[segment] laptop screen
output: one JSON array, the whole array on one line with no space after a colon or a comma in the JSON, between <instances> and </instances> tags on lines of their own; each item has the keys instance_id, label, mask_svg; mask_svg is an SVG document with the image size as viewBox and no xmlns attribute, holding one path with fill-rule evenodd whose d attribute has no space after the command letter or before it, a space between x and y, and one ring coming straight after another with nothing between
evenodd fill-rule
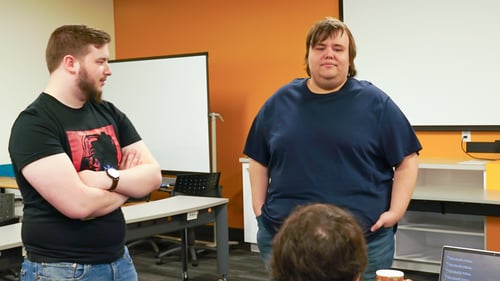
<instances>
[{"instance_id":1,"label":"laptop screen","mask_svg":"<svg viewBox=\"0 0 500 281\"><path fill-rule=\"evenodd\" d=\"M442 252L441 267L439 281L496 281L500 280L500 252L449 246L444 246Z\"/></svg>"}]
</instances>

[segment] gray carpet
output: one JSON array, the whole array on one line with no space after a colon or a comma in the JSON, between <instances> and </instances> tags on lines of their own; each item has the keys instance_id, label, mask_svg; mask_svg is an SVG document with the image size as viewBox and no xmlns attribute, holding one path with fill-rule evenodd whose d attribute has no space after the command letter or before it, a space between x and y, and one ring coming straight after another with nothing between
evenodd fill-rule
<instances>
[{"instance_id":1,"label":"gray carpet","mask_svg":"<svg viewBox=\"0 0 500 281\"><path fill-rule=\"evenodd\" d=\"M157 260L150 244L143 244L129 248L138 273L140 281L167 281L182 280L182 275L181 271L182 267L179 255L178 254L170 256L164 258L162 264L157 264ZM230 269L228 277L229 281L270 281L258 254L249 250L248 244L243 243L236 246L231 246L229 265ZM198 256L199 265L195 267L189 264L189 281L216 281L221 277L217 274L216 265L216 256L215 251L208 250ZM438 281L438 275L434 274L419 272L414 272L405 270L405 277L417 281ZM19 280L8 273L5 275L0 274L0 280ZM163 250L168 245L160 245Z\"/></svg>"},{"instance_id":2,"label":"gray carpet","mask_svg":"<svg viewBox=\"0 0 500 281\"><path fill-rule=\"evenodd\" d=\"M157 260L154 256L152 249L147 243L146 244L129 249L138 272L140 281L159 281L182 280L182 276L181 272L182 266L179 255L170 256L163 259L163 264L156 264ZM228 280L233 281L270 281L258 254L249 250L248 244L243 243L236 246L231 246L229 263L230 271L228 276ZM195 267L190 264L188 269L190 281L217 281L220 276L217 274L216 265L216 255L214 251L208 250L198 256L199 265ZM408 271L404 269L406 278L410 278L414 281L438 281L438 275L429 273Z\"/></svg>"},{"instance_id":3,"label":"gray carpet","mask_svg":"<svg viewBox=\"0 0 500 281\"><path fill-rule=\"evenodd\" d=\"M138 273L140 281L159 281L182 280L182 264L178 253L174 255L163 258L163 264L157 264L157 260L152 249L148 244L145 244L129 249ZM228 280L249 281L265 281L269 280L268 276L258 254L250 251L248 246L243 245L231 246L230 255ZM198 255L199 266L193 266L189 263L188 272L190 281L217 281L220 276L217 274L216 259L216 253L212 250L207 250ZM163 249L167 245L159 246Z\"/></svg>"}]
</instances>

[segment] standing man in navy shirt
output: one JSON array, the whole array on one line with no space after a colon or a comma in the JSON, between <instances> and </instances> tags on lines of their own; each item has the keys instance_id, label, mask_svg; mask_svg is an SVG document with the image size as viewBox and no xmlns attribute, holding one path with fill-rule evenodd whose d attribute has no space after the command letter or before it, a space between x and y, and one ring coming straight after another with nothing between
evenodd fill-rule
<instances>
[{"instance_id":1,"label":"standing man in navy shirt","mask_svg":"<svg viewBox=\"0 0 500 281\"><path fill-rule=\"evenodd\" d=\"M405 213L415 187L418 169L418 153L422 148L411 125L403 113L386 93L369 82L355 79L356 71L355 65L356 47L354 39L348 27L341 21L328 17L314 24L307 34L305 59L308 78L294 80L278 89L264 104L253 121L243 152L250 158L250 177L253 207L258 223L257 243L262 257L267 267L271 255L272 239L282 223L295 207L310 203L329 203L348 209L358 220L364 232L368 248L368 264L362 280L375 280L376 269L391 267L394 254L394 239L397 223Z\"/></svg>"}]
</instances>

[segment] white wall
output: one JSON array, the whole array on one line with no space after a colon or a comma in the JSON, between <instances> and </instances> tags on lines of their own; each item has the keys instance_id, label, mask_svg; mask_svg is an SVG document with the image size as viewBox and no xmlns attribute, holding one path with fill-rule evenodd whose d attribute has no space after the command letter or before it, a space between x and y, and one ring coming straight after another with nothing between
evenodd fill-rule
<instances>
[{"instance_id":1,"label":"white wall","mask_svg":"<svg viewBox=\"0 0 500 281\"><path fill-rule=\"evenodd\" d=\"M114 27L113 0L2 0L0 4L0 35L1 39L0 48L0 164L10 163L10 158L8 152L8 143L11 125L19 113L45 88L48 75L45 62L45 48L51 32L60 25L69 24L84 24L104 30L110 34L114 40ZM115 59L115 52L114 41L110 45L111 58Z\"/></svg>"},{"instance_id":2,"label":"white wall","mask_svg":"<svg viewBox=\"0 0 500 281\"><path fill-rule=\"evenodd\" d=\"M360 0L344 0L344 20L349 26L355 38L358 49L358 56L355 62L358 69L359 78L369 80L387 92L407 115L413 125L434 126L451 126L469 125L500 126L500 115L497 110L500 103L500 37L499 33L500 21L500 0L478 0L472 1L458 0L415 0L411 1L389 0L368 1Z\"/></svg>"}]
</instances>

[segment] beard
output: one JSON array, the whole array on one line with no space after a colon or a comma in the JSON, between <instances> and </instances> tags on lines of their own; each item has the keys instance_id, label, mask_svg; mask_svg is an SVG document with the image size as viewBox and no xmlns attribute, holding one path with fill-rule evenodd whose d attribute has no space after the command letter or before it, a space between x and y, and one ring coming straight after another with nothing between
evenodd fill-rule
<instances>
[{"instance_id":1,"label":"beard","mask_svg":"<svg viewBox=\"0 0 500 281\"><path fill-rule=\"evenodd\" d=\"M80 71L79 77L78 86L81 92L87 100L89 100L94 103L101 103L102 101L102 91L98 90L93 80L90 79L88 73L85 68L82 68L81 73Z\"/></svg>"}]
</instances>

